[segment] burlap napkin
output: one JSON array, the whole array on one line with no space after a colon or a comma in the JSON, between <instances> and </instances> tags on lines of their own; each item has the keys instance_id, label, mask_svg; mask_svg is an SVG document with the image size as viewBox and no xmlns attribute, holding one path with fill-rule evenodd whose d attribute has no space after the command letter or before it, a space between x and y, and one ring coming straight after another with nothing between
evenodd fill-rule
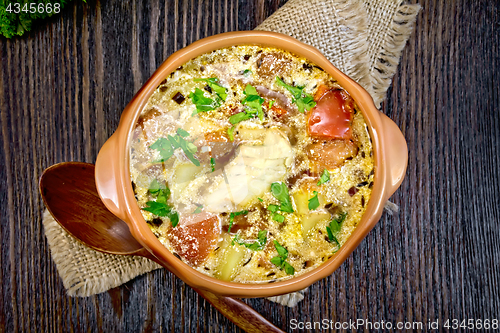
<instances>
[{"instance_id":1,"label":"burlap napkin","mask_svg":"<svg viewBox=\"0 0 500 333\"><path fill-rule=\"evenodd\" d=\"M420 5L402 5L402 0L291 0L261 24L257 29L279 32L292 36L319 49L335 66L361 84L372 96L378 108L383 99L398 65L401 52L410 34L417 15L420 9ZM57 224L49 213L44 212L43 224L53 259L69 296L87 296L103 292L120 285L140 275L161 267L155 263L141 257L107 255L85 247L71 237ZM303 291L269 299L284 305L293 306L303 299Z\"/></svg>"}]
</instances>

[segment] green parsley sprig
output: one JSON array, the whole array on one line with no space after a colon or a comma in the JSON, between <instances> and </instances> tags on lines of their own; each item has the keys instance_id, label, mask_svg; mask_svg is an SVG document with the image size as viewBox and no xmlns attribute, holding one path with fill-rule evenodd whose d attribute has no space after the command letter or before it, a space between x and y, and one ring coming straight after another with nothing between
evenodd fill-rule
<instances>
[{"instance_id":1,"label":"green parsley sprig","mask_svg":"<svg viewBox=\"0 0 500 333\"><path fill-rule=\"evenodd\" d=\"M283 223L286 218L281 214L279 212L293 213L294 212L293 208L289 194L288 188L285 183L279 182L275 182L271 184L271 192L275 198L280 201L280 205L270 204L266 209L272 212L272 219L278 222Z\"/></svg>"},{"instance_id":2,"label":"green parsley sprig","mask_svg":"<svg viewBox=\"0 0 500 333\"><path fill-rule=\"evenodd\" d=\"M330 179L330 174L328 170L326 169L324 169L317 184L319 186L329 181Z\"/></svg>"},{"instance_id":3,"label":"green parsley sprig","mask_svg":"<svg viewBox=\"0 0 500 333\"><path fill-rule=\"evenodd\" d=\"M150 186L148 190L151 195L156 198L156 201L150 201L146 202L147 207L141 209L147 211L157 216L162 217L168 217L171 223L172 227L176 227L179 221L179 216L177 212L173 210L173 208L168 205L167 201L170 195L170 191L168 187L164 184L159 183L156 179L150 184Z\"/></svg>"},{"instance_id":4,"label":"green parsley sprig","mask_svg":"<svg viewBox=\"0 0 500 333\"><path fill-rule=\"evenodd\" d=\"M230 213L230 220L229 222L228 233L230 233L230 231L233 225L234 221L234 219L236 216L248 214L248 211L246 210L242 210L244 211L241 211Z\"/></svg>"},{"instance_id":5,"label":"green parsley sprig","mask_svg":"<svg viewBox=\"0 0 500 333\"><path fill-rule=\"evenodd\" d=\"M285 82L278 77L276 77L276 83L281 86L288 90L293 96L293 103L297 105L299 112L303 113L308 110L312 109L316 104L312 96L304 92L304 87L298 86L297 87L286 84Z\"/></svg>"},{"instance_id":6,"label":"green parsley sprig","mask_svg":"<svg viewBox=\"0 0 500 333\"><path fill-rule=\"evenodd\" d=\"M239 233L235 235L234 239L232 241L232 246L236 243L240 245L242 245L253 251L258 251L262 250L265 246L267 242L267 235L268 231L266 230L260 230L258 233L258 237L256 241L252 243L248 243L244 241L241 241L240 238Z\"/></svg>"},{"instance_id":7,"label":"green parsley sprig","mask_svg":"<svg viewBox=\"0 0 500 333\"><path fill-rule=\"evenodd\" d=\"M310 199L308 201L308 206L309 210L314 210L318 208L320 204L319 205L318 193L317 191L313 191L314 196Z\"/></svg>"},{"instance_id":8,"label":"green parsley sprig","mask_svg":"<svg viewBox=\"0 0 500 333\"><path fill-rule=\"evenodd\" d=\"M242 101L242 103L245 107L245 111L230 116L229 121L233 126L228 129L228 135L231 141L235 140L234 139L234 134L235 125L240 122L257 117L262 121L263 121L264 114L262 108L264 100L258 93L256 88L248 84L245 88L244 93L246 97Z\"/></svg>"},{"instance_id":9,"label":"green parsley sprig","mask_svg":"<svg viewBox=\"0 0 500 333\"><path fill-rule=\"evenodd\" d=\"M282 270L284 268L286 273L289 275L294 275L295 271L294 267L285 260L288 258L288 250L277 242L276 240L273 241L278 254L279 255L274 257L269 261Z\"/></svg>"},{"instance_id":10,"label":"green parsley sprig","mask_svg":"<svg viewBox=\"0 0 500 333\"><path fill-rule=\"evenodd\" d=\"M184 139L190 135L187 131L179 128L176 135L173 136L169 135L165 138L160 138L149 147L156 150L160 153L161 159L153 162L164 162L170 158L173 154L176 149L181 148L186 156L191 162L197 166L200 166L200 163L194 156L198 148L191 142Z\"/></svg>"}]
</instances>

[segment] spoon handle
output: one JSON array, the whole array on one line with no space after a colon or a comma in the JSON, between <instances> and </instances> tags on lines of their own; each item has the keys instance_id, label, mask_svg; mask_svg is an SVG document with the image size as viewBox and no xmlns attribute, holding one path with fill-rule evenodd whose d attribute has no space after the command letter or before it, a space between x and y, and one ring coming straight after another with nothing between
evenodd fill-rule
<instances>
[{"instance_id":1,"label":"spoon handle","mask_svg":"<svg viewBox=\"0 0 500 333\"><path fill-rule=\"evenodd\" d=\"M262 332L271 333L285 333L275 326L265 318L263 316L241 300L235 298L216 295L209 292L193 288L194 290L204 298L226 317L238 326L248 333L258 333Z\"/></svg>"}]
</instances>

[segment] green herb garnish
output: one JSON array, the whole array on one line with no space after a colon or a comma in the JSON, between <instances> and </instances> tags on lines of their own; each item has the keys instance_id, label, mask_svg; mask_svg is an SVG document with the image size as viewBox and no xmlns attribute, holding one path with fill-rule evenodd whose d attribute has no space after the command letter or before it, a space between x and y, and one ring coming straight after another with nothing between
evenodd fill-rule
<instances>
[{"instance_id":1,"label":"green herb garnish","mask_svg":"<svg viewBox=\"0 0 500 333\"><path fill-rule=\"evenodd\" d=\"M256 113L260 120L263 121L263 114L262 105L264 101L264 99L260 96L255 88L255 87L252 86L248 84L245 88L244 93L246 96L242 101L242 102L247 108L246 112L249 114L254 114Z\"/></svg>"},{"instance_id":2,"label":"green herb garnish","mask_svg":"<svg viewBox=\"0 0 500 333\"><path fill-rule=\"evenodd\" d=\"M285 218L284 216L278 213L280 207L276 205L272 204L267 207L267 210L271 211L273 213L272 215L272 219L281 223L283 223Z\"/></svg>"},{"instance_id":3,"label":"green herb garnish","mask_svg":"<svg viewBox=\"0 0 500 333\"><path fill-rule=\"evenodd\" d=\"M160 138L154 143L149 147L152 149L158 150L162 159L153 162L164 162L170 158L173 154L176 149L181 148L186 156L191 162L197 166L200 166L200 162L194 157L194 153L196 153L198 148L191 142L184 139L189 136L188 132L182 129L178 129L176 136L168 135L167 138Z\"/></svg>"},{"instance_id":4,"label":"green herb garnish","mask_svg":"<svg viewBox=\"0 0 500 333\"><path fill-rule=\"evenodd\" d=\"M330 174L328 170L326 169L324 169L319 180L317 184L318 186L323 184L329 181L330 179Z\"/></svg>"},{"instance_id":5,"label":"green herb garnish","mask_svg":"<svg viewBox=\"0 0 500 333\"><path fill-rule=\"evenodd\" d=\"M295 270L293 266L289 264L286 260L288 256L288 250L282 246L275 240L274 239L274 244L276 249L278 253L278 256L273 257L270 261L276 266L281 269L285 268L285 272L289 275L294 275Z\"/></svg>"},{"instance_id":6,"label":"green herb garnish","mask_svg":"<svg viewBox=\"0 0 500 333\"><path fill-rule=\"evenodd\" d=\"M292 213L294 212L289 194L288 188L287 185L281 182L275 182L271 184L271 191L274 197L280 201L280 203L279 210L283 212Z\"/></svg>"},{"instance_id":7,"label":"green herb garnish","mask_svg":"<svg viewBox=\"0 0 500 333\"><path fill-rule=\"evenodd\" d=\"M212 156L210 160L211 166L211 171L214 172L215 170L215 160Z\"/></svg>"},{"instance_id":8,"label":"green herb garnish","mask_svg":"<svg viewBox=\"0 0 500 333\"><path fill-rule=\"evenodd\" d=\"M233 225L234 221L234 219L236 216L243 215L247 214L248 212L249 211L246 210L242 211L230 213L230 220L228 229L228 233L230 233L230 231Z\"/></svg>"},{"instance_id":9,"label":"green herb garnish","mask_svg":"<svg viewBox=\"0 0 500 333\"><path fill-rule=\"evenodd\" d=\"M216 93L219 98L223 101L225 101L227 97L227 89L219 84L219 82L218 78L213 77L211 78L202 78L194 79L195 82L206 82L210 89Z\"/></svg>"},{"instance_id":10,"label":"green herb garnish","mask_svg":"<svg viewBox=\"0 0 500 333\"><path fill-rule=\"evenodd\" d=\"M232 242L232 246L235 243L242 245L253 251L258 251L263 249L267 242L267 230L260 230L258 233L258 237L256 241L252 243L247 243L243 241L240 240L240 237L238 233L234 238Z\"/></svg>"},{"instance_id":11,"label":"green herb garnish","mask_svg":"<svg viewBox=\"0 0 500 333\"><path fill-rule=\"evenodd\" d=\"M230 141L234 141L234 134L235 126L233 126L229 128L227 134L228 132L228 136Z\"/></svg>"},{"instance_id":12,"label":"green herb garnish","mask_svg":"<svg viewBox=\"0 0 500 333\"><path fill-rule=\"evenodd\" d=\"M271 109L275 102L274 100L271 100L269 103L268 109Z\"/></svg>"},{"instance_id":13,"label":"green herb garnish","mask_svg":"<svg viewBox=\"0 0 500 333\"><path fill-rule=\"evenodd\" d=\"M141 209L147 211L155 215L162 217L168 217L170 220L172 226L174 227L178 224L179 216L177 212L172 209L167 203L167 201L170 195L170 190L166 185L161 183L154 179L151 183L148 190L151 195L156 198L156 201L149 201L145 204L148 206Z\"/></svg>"},{"instance_id":14,"label":"green herb garnish","mask_svg":"<svg viewBox=\"0 0 500 333\"><path fill-rule=\"evenodd\" d=\"M195 91L190 93L189 97L195 105L197 109L193 111L193 116L199 113L200 112L205 112L213 110L214 110L222 105L221 101L216 99L216 100L209 98L205 96L203 91L198 88L195 88Z\"/></svg>"},{"instance_id":15,"label":"green herb garnish","mask_svg":"<svg viewBox=\"0 0 500 333\"><path fill-rule=\"evenodd\" d=\"M313 191L314 196L310 199L308 201L308 206L309 210L314 210L318 208L319 206L318 192L317 191Z\"/></svg>"},{"instance_id":16,"label":"green herb garnish","mask_svg":"<svg viewBox=\"0 0 500 333\"><path fill-rule=\"evenodd\" d=\"M230 116L229 121L230 123L234 125L242 121L250 119L254 117L254 115L250 113L242 112Z\"/></svg>"},{"instance_id":17,"label":"green herb garnish","mask_svg":"<svg viewBox=\"0 0 500 333\"><path fill-rule=\"evenodd\" d=\"M339 246L341 245L340 244L337 238L339 231L340 233L341 227L346 218L347 214L348 213L344 212L339 215L336 219L332 220L326 228L326 229L328 236L330 242L334 242Z\"/></svg>"},{"instance_id":18,"label":"green herb garnish","mask_svg":"<svg viewBox=\"0 0 500 333\"><path fill-rule=\"evenodd\" d=\"M231 124L235 125L239 122L254 118L256 115L262 122L264 114L262 109L262 105L265 99L259 96L255 88L249 84L245 88L244 93L246 97L242 100L242 104L245 105L245 111L230 116L229 121ZM235 126L233 126L228 129L228 134L230 141L234 141L234 132Z\"/></svg>"},{"instance_id":19,"label":"green herb garnish","mask_svg":"<svg viewBox=\"0 0 500 333\"><path fill-rule=\"evenodd\" d=\"M197 206L197 207L193 213L193 214L197 214L202 212L203 207L204 206L201 205Z\"/></svg>"},{"instance_id":20,"label":"green herb garnish","mask_svg":"<svg viewBox=\"0 0 500 333\"><path fill-rule=\"evenodd\" d=\"M157 162L163 162L169 159L173 154L174 149L172 147L168 139L164 138L159 138L159 139L149 147L152 149L154 149L159 151L161 158L160 160L156 161Z\"/></svg>"},{"instance_id":21,"label":"green herb garnish","mask_svg":"<svg viewBox=\"0 0 500 333\"><path fill-rule=\"evenodd\" d=\"M316 102L314 101L312 96L304 92L304 87L298 86L297 87L288 85L278 77L276 77L276 84L280 85L286 89L292 94L293 98L293 102L297 105L299 112L304 113L306 109L308 111L316 105Z\"/></svg>"}]
</instances>

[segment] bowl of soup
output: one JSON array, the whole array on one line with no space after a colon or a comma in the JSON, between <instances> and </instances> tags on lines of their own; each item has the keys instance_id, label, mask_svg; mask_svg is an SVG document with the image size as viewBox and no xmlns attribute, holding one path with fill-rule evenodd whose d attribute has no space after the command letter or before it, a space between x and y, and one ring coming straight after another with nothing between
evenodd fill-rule
<instances>
[{"instance_id":1,"label":"bowl of soup","mask_svg":"<svg viewBox=\"0 0 500 333\"><path fill-rule=\"evenodd\" d=\"M96 184L101 198L110 211L126 222L135 238L168 269L190 285L218 294L245 297L273 296L300 290L329 275L341 264L379 220L385 203L402 182L407 164L407 147L403 135L395 123L376 109L370 96L363 88L337 69L316 49L285 35L268 32L249 31L227 33L202 39L171 55L144 85L124 110L118 128L101 149L96 162Z\"/></svg>"}]
</instances>

